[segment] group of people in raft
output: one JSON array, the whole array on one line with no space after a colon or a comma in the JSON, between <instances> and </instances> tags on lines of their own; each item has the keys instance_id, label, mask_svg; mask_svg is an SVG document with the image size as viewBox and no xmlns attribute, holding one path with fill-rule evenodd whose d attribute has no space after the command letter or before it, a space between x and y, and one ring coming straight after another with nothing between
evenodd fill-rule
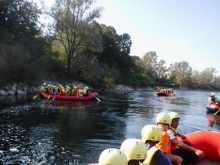
<instances>
[{"instance_id":1,"label":"group of people in raft","mask_svg":"<svg viewBox=\"0 0 220 165\"><path fill-rule=\"evenodd\" d=\"M67 85L64 87L61 85L56 86L51 84L46 84L44 83L41 88L41 91L51 95L55 95L68 96L80 96L80 97L84 96L88 96L90 92L88 87L87 86L83 87L83 86L78 87L75 85L73 85L72 89L71 87Z\"/></svg>"},{"instance_id":2,"label":"group of people in raft","mask_svg":"<svg viewBox=\"0 0 220 165\"><path fill-rule=\"evenodd\" d=\"M171 95L175 95L175 92L174 94L173 89L169 89L163 88L165 89L161 88L158 88L156 93L166 93L171 96Z\"/></svg>"},{"instance_id":3,"label":"group of people in raft","mask_svg":"<svg viewBox=\"0 0 220 165\"><path fill-rule=\"evenodd\" d=\"M141 135L142 139L127 139L121 143L120 149L112 148L105 149L100 155L99 158L98 163L92 164L88 165L195 165L200 157L204 154L203 151L197 149L192 147L190 143L179 141L177 137L185 138L185 136L177 132L177 128L179 124L180 116L178 113L174 112L166 113L162 112L157 115L156 120L156 125L145 125L141 131Z\"/></svg>"},{"instance_id":4,"label":"group of people in raft","mask_svg":"<svg viewBox=\"0 0 220 165\"><path fill-rule=\"evenodd\" d=\"M215 98L215 93L212 93L208 98L208 103L209 105L214 104L220 105L220 94L216 97Z\"/></svg>"}]
</instances>

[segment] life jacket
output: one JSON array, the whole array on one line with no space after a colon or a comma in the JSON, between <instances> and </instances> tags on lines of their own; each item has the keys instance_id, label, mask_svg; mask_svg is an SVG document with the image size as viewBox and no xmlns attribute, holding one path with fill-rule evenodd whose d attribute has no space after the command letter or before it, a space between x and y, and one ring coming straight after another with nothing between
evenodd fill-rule
<instances>
[{"instance_id":1,"label":"life jacket","mask_svg":"<svg viewBox=\"0 0 220 165\"><path fill-rule=\"evenodd\" d=\"M72 93L73 96L76 96L77 94L77 89L75 88L73 88Z\"/></svg>"},{"instance_id":2,"label":"life jacket","mask_svg":"<svg viewBox=\"0 0 220 165\"><path fill-rule=\"evenodd\" d=\"M154 146L148 149L147 157L144 161L143 164L148 164L149 165L150 164L155 153L159 150L161 150L156 146Z\"/></svg>"},{"instance_id":3,"label":"life jacket","mask_svg":"<svg viewBox=\"0 0 220 165\"><path fill-rule=\"evenodd\" d=\"M81 89L79 89L79 94L83 94L83 90Z\"/></svg>"},{"instance_id":4,"label":"life jacket","mask_svg":"<svg viewBox=\"0 0 220 165\"><path fill-rule=\"evenodd\" d=\"M83 92L83 94L88 94L88 89L84 89Z\"/></svg>"},{"instance_id":5,"label":"life jacket","mask_svg":"<svg viewBox=\"0 0 220 165\"><path fill-rule=\"evenodd\" d=\"M63 95L61 96L66 95L64 88L60 87L60 95Z\"/></svg>"},{"instance_id":6,"label":"life jacket","mask_svg":"<svg viewBox=\"0 0 220 165\"><path fill-rule=\"evenodd\" d=\"M177 138L175 139L178 139L178 132L175 130L177 129L175 129L171 127L170 126L170 130L175 134L173 135ZM172 151L178 148L177 144L176 146L171 140L171 146L170 150Z\"/></svg>"}]
</instances>

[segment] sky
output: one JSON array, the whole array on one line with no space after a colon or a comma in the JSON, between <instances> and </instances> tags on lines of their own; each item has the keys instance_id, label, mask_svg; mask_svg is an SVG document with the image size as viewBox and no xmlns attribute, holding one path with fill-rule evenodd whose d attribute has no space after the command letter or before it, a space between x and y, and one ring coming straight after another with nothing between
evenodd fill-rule
<instances>
[{"instance_id":1,"label":"sky","mask_svg":"<svg viewBox=\"0 0 220 165\"><path fill-rule=\"evenodd\" d=\"M163 59L168 67L171 63L187 61L193 70L202 71L205 69L214 67L218 71L217 75L220 75L220 66L219 61L220 45L220 0L98 0L93 6L100 6L104 8L101 18L96 20L98 22L115 28L118 35L126 33L130 35L132 43L131 51L130 55L134 55L142 57L144 53L151 51L156 51L158 58L158 60ZM52 3L52 1L47 0L46 2Z\"/></svg>"}]
</instances>

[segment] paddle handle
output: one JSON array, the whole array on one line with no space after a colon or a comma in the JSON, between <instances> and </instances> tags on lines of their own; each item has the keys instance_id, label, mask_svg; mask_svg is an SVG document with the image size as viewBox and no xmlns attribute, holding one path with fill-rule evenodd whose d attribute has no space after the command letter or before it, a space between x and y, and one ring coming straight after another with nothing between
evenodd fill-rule
<instances>
[{"instance_id":1,"label":"paddle handle","mask_svg":"<svg viewBox=\"0 0 220 165\"><path fill-rule=\"evenodd\" d=\"M92 95L99 101L102 101L100 99L93 95L93 94L92 92L91 95Z\"/></svg>"},{"instance_id":2,"label":"paddle handle","mask_svg":"<svg viewBox=\"0 0 220 165\"><path fill-rule=\"evenodd\" d=\"M213 114L214 115L216 115L220 110L220 108L218 111Z\"/></svg>"}]
</instances>

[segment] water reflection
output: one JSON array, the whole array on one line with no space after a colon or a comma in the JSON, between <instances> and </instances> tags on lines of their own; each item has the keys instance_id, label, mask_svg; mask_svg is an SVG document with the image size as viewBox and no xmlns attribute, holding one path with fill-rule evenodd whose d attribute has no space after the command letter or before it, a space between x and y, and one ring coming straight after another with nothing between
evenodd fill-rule
<instances>
[{"instance_id":1,"label":"water reflection","mask_svg":"<svg viewBox=\"0 0 220 165\"><path fill-rule=\"evenodd\" d=\"M67 164L82 165L98 161L98 157L103 150L107 148L118 148L126 138L141 138L140 132L144 125L149 124L155 124L156 114L162 111L165 112L174 111L178 112L181 116L180 124L178 129L183 135L198 130L207 129L206 122L207 118L206 113L206 103L209 92L181 91L176 90L177 96L171 97L154 97L154 91L142 91L100 93L101 102L96 101L88 102L86 101L78 102L41 99L40 97L33 99L33 96L22 96L18 97L14 96L4 97L0 97L1 102L0 107L0 164L42 164L46 165L57 164ZM213 127L218 129L219 122L213 120L213 118L209 117L211 121L214 121Z\"/></svg>"},{"instance_id":2,"label":"water reflection","mask_svg":"<svg viewBox=\"0 0 220 165\"><path fill-rule=\"evenodd\" d=\"M211 112L207 111L206 115L207 119L207 126L208 126L212 128L216 128L216 129L220 130L220 115L219 114L215 115L213 115L213 112Z\"/></svg>"}]
</instances>

